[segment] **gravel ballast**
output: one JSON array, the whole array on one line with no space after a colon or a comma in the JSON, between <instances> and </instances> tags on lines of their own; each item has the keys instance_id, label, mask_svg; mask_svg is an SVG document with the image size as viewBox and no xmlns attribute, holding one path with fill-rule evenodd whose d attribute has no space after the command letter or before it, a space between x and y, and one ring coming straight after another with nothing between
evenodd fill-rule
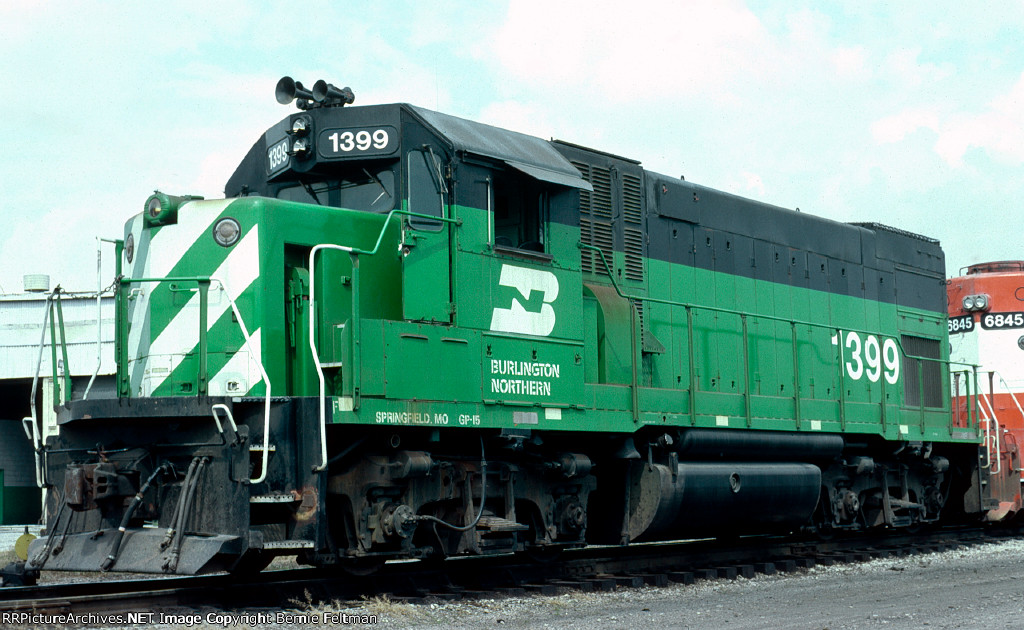
<instances>
[{"instance_id":1,"label":"gravel ballast","mask_svg":"<svg viewBox=\"0 0 1024 630\"><path fill-rule=\"evenodd\" d=\"M931 554L823 567L792 573L733 580L712 580L660 588L621 589L610 593L571 593L550 597L509 598L414 605L379 601L340 610L354 614L377 613L381 628L558 628L588 630L595 628L680 628L698 630L828 629L837 630L868 628L1021 628L1024 620L1024 541L1009 541Z\"/></svg>"}]
</instances>

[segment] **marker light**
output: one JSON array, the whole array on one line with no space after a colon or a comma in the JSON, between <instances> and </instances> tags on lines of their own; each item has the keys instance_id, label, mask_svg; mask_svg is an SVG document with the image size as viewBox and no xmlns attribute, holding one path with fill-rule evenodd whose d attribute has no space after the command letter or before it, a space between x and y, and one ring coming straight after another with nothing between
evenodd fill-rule
<instances>
[{"instance_id":1,"label":"marker light","mask_svg":"<svg viewBox=\"0 0 1024 630\"><path fill-rule=\"evenodd\" d=\"M131 264L133 261L135 245L134 233L129 233L126 238L124 244L124 253L127 263Z\"/></svg>"},{"instance_id":2,"label":"marker light","mask_svg":"<svg viewBox=\"0 0 1024 630\"><path fill-rule=\"evenodd\" d=\"M299 138L292 145L292 150L288 153L297 157L303 157L309 152L309 140L305 138Z\"/></svg>"},{"instance_id":3,"label":"marker light","mask_svg":"<svg viewBox=\"0 0 1024 630\"><path fill-rule=\"evenodd\" d=\"M309 130L309 123L307 119L303 117L295 119L292 125L291 132L294 135L302 135L306 134Z\"/></svg>"}]
</instances>

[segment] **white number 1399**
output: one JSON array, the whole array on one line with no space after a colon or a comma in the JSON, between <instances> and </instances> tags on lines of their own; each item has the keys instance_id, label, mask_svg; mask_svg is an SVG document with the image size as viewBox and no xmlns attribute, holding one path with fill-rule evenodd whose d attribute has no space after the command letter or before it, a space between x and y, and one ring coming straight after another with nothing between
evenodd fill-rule
<instances>
[{"instance_id":1,"label":"white number 1399","mask_svg":"<svg viewBox=\"0 0 1024 630\"><path fill-rule=\"evenodd\" d=\"M850 379L859 380L866 375L871 382L878 382L883 373L886 381L890 384L894 384L898 381L900 368L898 347L894 339L887 338L879 345L879 339L873 335L867 335L862 343L861 337L857 332L851 331L846 334L844 346L848 351L845 367ZM838 336L832 336L832 345L838 345Z\"/></svg>"},{"instance_id":2,"label":"white number 1399","mask_svg":"<svg viewBox=\"0 0 1024 630\"><path fill-rule=\"evenodd\" d=\"M373 131L361 130L357 132L345 131L340 133L334 132L328 136L334 152L368 151L371 147L378 150L383 149L388 145L389 133L381 128Z\"/></svg>"}]
</instances>

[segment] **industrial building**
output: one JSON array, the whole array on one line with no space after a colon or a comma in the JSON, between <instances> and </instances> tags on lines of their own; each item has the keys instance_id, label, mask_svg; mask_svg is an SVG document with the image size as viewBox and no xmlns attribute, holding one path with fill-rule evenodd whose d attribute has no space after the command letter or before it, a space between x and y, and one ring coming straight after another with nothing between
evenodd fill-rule
<instances>
[{"instance_id":1,"label":"industrial building","mask_svg":"<svg viewBox=\"0 0 1024 630\"><path fill-rule=\"evenodd\" d=\"M66 396L65 387L70 382L72 398L93 397L111 397L115 395L114 318L113 294L106 293L97 298L97 292L66 292L58 287L50 291L48 276L25 276L25 292L12 294L0 294L0 524L33 524L40 519L42 495L37 483L32 442L28 436L32 426L23 419L37 417L42 437L56 431L55 397L61 399Z\"/></svg>"}]
</instances>

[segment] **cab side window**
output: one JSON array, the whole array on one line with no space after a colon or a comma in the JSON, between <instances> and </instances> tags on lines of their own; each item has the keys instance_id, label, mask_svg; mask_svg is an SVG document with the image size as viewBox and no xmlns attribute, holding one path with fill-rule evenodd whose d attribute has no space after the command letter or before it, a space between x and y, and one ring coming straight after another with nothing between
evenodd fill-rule
<instances>
[{"instance_id":1,"label":"cab side window","mask_svg":"<svg viewBox=\"0 0 1024 630\"><path fill-rule=\"evenodd\" d=\"M444 185L440 179L440 171L435 156L429 152L417 150L409 152L407 156L408 170L408 211L439 218L443 216L444 194ZM423 230L437 230L441 228L443 222L427 218L410 216L409 223L414 229Z\"/></svg>"},{"instance_id":2,"label":"cab side window","mask_svg":"<svg viewBox=\"0 0 1024 630\"><path fill-rule=\"evenodd\" d=\"M548 251L545 227L548 217L548 192L537 180L514 171L495 172L493 179L494 246L543 253Z\"/></svg>"}]
</instances>

